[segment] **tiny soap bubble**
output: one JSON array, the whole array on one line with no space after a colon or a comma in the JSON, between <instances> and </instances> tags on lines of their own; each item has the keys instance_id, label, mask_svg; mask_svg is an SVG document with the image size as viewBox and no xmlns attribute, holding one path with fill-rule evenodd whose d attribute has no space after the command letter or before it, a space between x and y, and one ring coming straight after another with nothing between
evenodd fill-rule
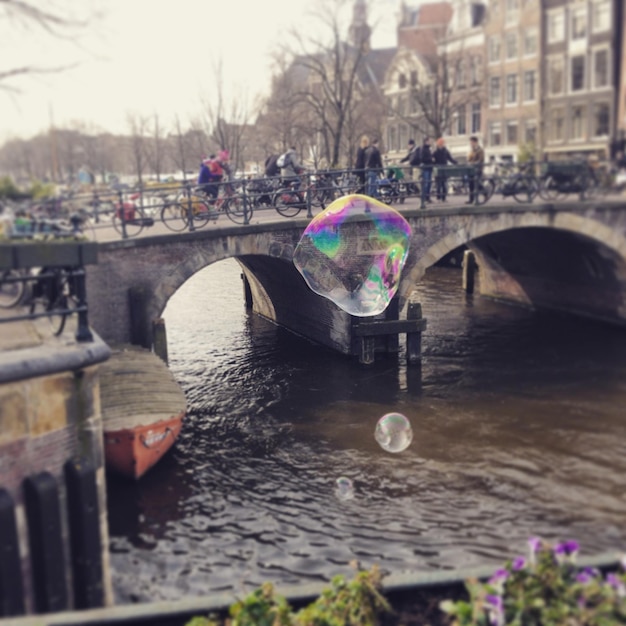
<instances>
[{"instance_id":1,"label":"tiny soap bubble","mask_svg":"<svg viewBox=\"0 0 626 626\"><path fill-rule=\"evenodd\" d=\"M413 432L409 420L403 415L399 413L388 413L381 417L376 425L375 434L375 439L384 450L394 453L401 452L407 449L413 438Z\"/></svg>"},{"instance_id":2,"label":"tiny soap bubble","mask_svg":"<svg viewBox=\"0 0 626 626\"><path fill-rule=\"evenodd\" d=\"M354 488L352 480L350 478L343 476L340 477L335 480L336 486L336 493L338 498L342 500L350 499L354 497Z\"/></svg>"}]
</instances>

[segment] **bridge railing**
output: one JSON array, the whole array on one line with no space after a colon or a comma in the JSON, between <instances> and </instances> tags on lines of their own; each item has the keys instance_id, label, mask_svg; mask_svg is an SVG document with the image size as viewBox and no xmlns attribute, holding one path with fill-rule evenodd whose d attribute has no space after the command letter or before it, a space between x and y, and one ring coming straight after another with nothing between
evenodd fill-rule
<instances>
[{"instance_id":1,"label":"bridge railing","mask_svg":"<svg viewBox=\"0 0 626 626\"><path fill-rule=\"evenodd\" d=\"M453 200L482 205L493 198L513 199L519 202L531 202L538 198L550 202L573 195L583 200L601 194L626 191L626 173L608 163L569 160L519 164L489 162L478 168L469 164L420 166L414 167L390 163L380 170L333 169L301 172L290 179L259 177L247 177L200 186L193 182L145 183L141 185L109 187L95 186L84 192L68 194L37 202L24 202L14 207L9 231L22 237L43 238L60 234L98 238L98 231L109 231L109 236L126 238L135 236L157 223L163 223L170 231L196 230L224 216L237 224L249 224L254 214L274 212L283 217L313 216L314 211L323 209L339 196L354 193L370 194L391 205L401 205L412 198L420 206Z\"/></svg>"}]
</instances>

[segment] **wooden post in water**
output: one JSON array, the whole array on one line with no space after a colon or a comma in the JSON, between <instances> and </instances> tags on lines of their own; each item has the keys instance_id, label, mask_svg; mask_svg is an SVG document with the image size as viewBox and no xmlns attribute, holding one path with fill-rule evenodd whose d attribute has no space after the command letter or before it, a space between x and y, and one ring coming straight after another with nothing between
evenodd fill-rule
<instances>
[{"instance_id":1,"label":"wooden post in water","mask_svg":"<svg viewBox=\"0 0 626 626\"><path fill-rule=\"evenodd\" d=\"M464 251L462 266L463 270L463 288L466 293L471 294L474 292L475 277L476 265L475 256L473 252L469 250Z\"/></svg>"},{"instance_id":2,"label":"wooden post in water","mask_svg":"<svg viewBox=\"0 0 626 626\"><path fill-rule=\"evenodd\" d=\"M128 289L130 316L130 344L137 345L148 349L152 348L150 335L151 329L151 325L148 318L148 301L150 296L148 288L143 286L135 286Z\"/></svg>"},{"instance_id":3,"label":"wooden post in water","mask_svg":"<svg viewBox=\"0 0 626 626\"><path fill-rule=\"evenodd\" d=\"M163 317L152 321L153 345L154 353L164 361L168 366L168 351L166 331L166 326Z\"/></svg>"},{"instance_id":4,"label":"wooden post in water","mask_svg":"<svg viewBox=\"0 0 626 626\"><path fill-rule=\"evenodd\" d=\"M409 364L419 363L421 360L421 338L422 330L414 332L408 332L406 339L406 348L407 360ZM422 320L423 317L421 304L416 302L409 302L407 310L407 320ZM421 329L425 328L425 320L423 320L423 324L420 325Z\"/></svg>"},{"instance_id":5,"label":"wooden post in water","mask_svg":"<svg viewBox=\"0 0 626 626\"><path fill-rule=\"evenodd\" d=\"M246 309L253 309L253 304L252 293L250 287L249 281L244 273L240 274L243 283L244 291L244 295L245 305Z\"/></svg>"}]
</instances>

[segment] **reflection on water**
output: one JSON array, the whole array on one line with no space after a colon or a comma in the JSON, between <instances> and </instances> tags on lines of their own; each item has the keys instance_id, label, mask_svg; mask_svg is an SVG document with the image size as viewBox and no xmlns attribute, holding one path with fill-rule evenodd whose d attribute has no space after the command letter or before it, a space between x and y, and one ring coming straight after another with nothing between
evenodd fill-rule
<instances>
[{"instance_id":1,"label":"reflection on water","mask_svg":"<svg viewBox=\"0 0 626 626\"><path fill-rule=\"evenodd\" d=\"M225 260L196 275L170 300L166 315L171 367L189 397L189 415L176 448L137 484L109 481L111 553L117 602L169 599L221 590L246 591L267 580L288 584L328 578L348 571L353 558L396 572L493 565L525 548L527 537L578 538L585 554L624 547L626 451L626 332L592 323L510 307L462 293L458 270L433 268L418 289L428 327L423 343L424 357L421 368L406 367L402 358L379 356L371 367L320 348L244 311L238 265ZM410 418L414 439L407 450L396 455L383 451L373 436L379 417L394 410ZM353 498L337 497L337 478L352 480Z\"/></svg>"}]
</instances>

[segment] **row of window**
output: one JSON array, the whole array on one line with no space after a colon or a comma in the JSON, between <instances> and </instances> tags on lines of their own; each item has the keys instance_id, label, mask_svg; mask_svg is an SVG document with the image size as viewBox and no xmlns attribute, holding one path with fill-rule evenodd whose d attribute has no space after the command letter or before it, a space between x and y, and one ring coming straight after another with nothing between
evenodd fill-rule
<instances>
[{"instance_id":1,"label":"row of window","mask_svg":"<svg viewBox=\"0 0 626 626\"><path fill-rule=\"evenodd\" d=\"M610 105L606 103L595 103L591 105L575 105L568 109L564 107L556 107L548 113L546 127L546 138L549 143L580 141L592 139L604 139L609 135L610 123ZM489 123L486 141L487 145L493 147L508 145L515 146L521 143L536 143L537 137L537 120L527 120L520 123L516 120L510 120L505 122L493 121Z\"/></svg>"},{"instance_id":2,"label":"row of window","mask_svg":"<svg viewBox=\"0 0 626 626\"><path fill-rule=\"evenodd\" d=\"M494 76L489 79L489 107L498 107L502 105L502 86L504 83L505 91L504 103L511 106L519 104L521 95L522 102L527 103L531 103L537 100L537 70L529 70L522 73L522 92L520 95L520 77L517 73L513 74L509 74L504 77Z\"/></svg>"},{"instance_id":3,"label":"row of window","mask_svg":"<svg viewBox=\"0 0 626 626\"><path fill-rule=\"evenodd\" d=\"M448 59L446 63L442 63L442 71L445 67L448 73L450 87L465 88L467 85L476 86L480 84L482 80L482 57L478 55L472 55L465 59L461 58L455 59ZM406 74L402 72L398 74L398 85L399 89L414 88L418 86L418 72L414 70L410 72L408 79Z\"/></svg>"},{"instance_id":4,"label":"row of window","mask_svg":"<svg viewBox=\"0 0 626 626\"><path fill-rule=\"evenodd\" d=\"M552 95L562 95L567 89L567 93L575 93L590 89L594 90L609 87L611 78L611 66L610 51L607 47L594 49L587 53L572 55L567 59L562 56L549 57L547 61L547 94Z\"/></svg>"},{"instance_id":5,"label":"row of window","mask_svg":"<svg viewBox=\"0 0 626 626\"><path fill-rule=\"evenodd\" d=\"M584 41L590 32L592 34L609 31L611 23L611 0L592 0L588 3L577 3L571 6L549 10L546 15L546 35L548 44L562 42L567 38L571 41Z\"/></svg>"},{"instance_id":6,"label":"row of window","mask_svg":"<svg viewBox=\"0 0 626 626\"><path fill-rule=\"evenodd\" d=\"M539 37L537 28L526 28L521 36L516 32L508 32L503 37L500 35L494 35L489 37L487 46L488 60L490 64L500 62L502 59L503 46L504 48L504 60L515 60L519 58L521 52L524 57L532 57L537 55L538 51L538 47Z\"/></svg>"},{"instance_id":7,"label":"row of window","mask_svg":"<svg viewBox=\"0 0 626 626\"><path fill-rule=\"evenodd\" d=\"M567 141L582 141L591 138L605 138L609 135L610 127L610 103L599 103L574 105L568 109L564 107L557 107L551 110L547 117L547 141L552 142L563 142L567 137Z\"/></svg>"}]
</instances>

